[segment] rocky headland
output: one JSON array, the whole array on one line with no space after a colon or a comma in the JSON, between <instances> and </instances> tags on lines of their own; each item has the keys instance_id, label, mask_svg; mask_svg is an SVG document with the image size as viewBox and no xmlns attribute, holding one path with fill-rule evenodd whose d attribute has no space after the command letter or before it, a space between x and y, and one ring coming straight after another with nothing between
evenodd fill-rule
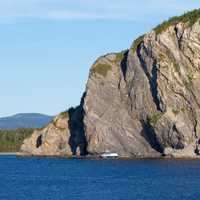
<instances>
[{"instance_id":1,"label":"rocky headland","mask_svg":"<svg viewBox=\"0 0 200 200\"><path fill-rule=\"evenodd\" d=\"M70 156L75 155L92 155L97 156L105 152L116 152L120 157L141 158L153 158L165 156L179 158L198 158L200 153L200 43L200 10L195 10L178 17L174 17L153 29L150 33L140 37L134 41L130 48L121 52L108 54L97 59L91 68L87 85L80 104L77 108L71 108L66 112L59 115L48 125L42 129L34 131L31 137L27 138L21 148L21 155L59 156L64 155Z\"/></svg>"}]
</instances>

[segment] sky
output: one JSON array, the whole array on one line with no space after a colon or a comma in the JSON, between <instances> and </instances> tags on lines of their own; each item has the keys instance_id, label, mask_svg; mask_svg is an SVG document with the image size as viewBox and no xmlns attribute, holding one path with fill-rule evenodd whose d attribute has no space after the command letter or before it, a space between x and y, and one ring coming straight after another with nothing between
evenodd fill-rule
<instances>
[{"instance_id":1,"label":"sky","mask_svg":"<svg viewBox=\"0 0 200 200\"><path fill-rule=\"evenodd\" d=\"M99 0L0 0L0 89L0 117L8 116L18 113L28 113L33 112L54 115L72 106L78 105L86 84L90 67L95 60L100 56L110 52L117 52L129 48L134 39L140 35L150 31L153 27L172 16L182 14L187 11L200 7L200 1L194 0L168 0L164 1L160 0Z\"/></svg>"}]
</instances>

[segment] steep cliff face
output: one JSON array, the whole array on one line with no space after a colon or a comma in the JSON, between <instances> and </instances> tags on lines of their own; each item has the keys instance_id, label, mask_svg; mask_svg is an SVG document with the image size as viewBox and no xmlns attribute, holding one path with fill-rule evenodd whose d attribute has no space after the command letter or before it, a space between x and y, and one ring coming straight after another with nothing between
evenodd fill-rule
<instances>
[{"instance_id":1,"label":"steep cliff face","mask_svg":"<svg viewBox=\"0 0 200 200\"><path fill-rule=\"evenodd\" d=\"M137 39L133 44L130 49L124 52L116 54L110 54L98 59L91 69L87 87L84 108L85 112L85 116L84 120L89 152L98 154L107 151L116 152L122 156L129 156L144 157L155 156L159 153L170 156L181 157L193 157L199 154L198 146L200 134L199 130L200 114L199 110L200 102L200 92L198 86L200 82L200 24L199 20L193 21L186 21L181 18L178 18L163 27L158 27L153 31L146 35Z\"/></svg>"},{"instance_id":2,"label":"steep cliff face","mask_svg":"<svg viewBox=\"0 0 200 200\"><path fill-rule=\"evenodd\" d=\"M151 32L135 40L129 49L119 53L108 54L99 58L94 64L91 69L85 93L82 99L80 106L75 109L70 109L66 118L61 118L61 124L52 123L44 129L35 132L31 138L27 139L22 147L22 152L37 155L47 154L58 155L64 154L69 155L85 154L87 153L97 155L108 151L117 153L121 156L134 157L157 157L163 155L178 157L198 157L200 153L200 88L199 90L200 78L200 10L196 10L179 17L175 17L157 27Z\"/></svg>"},{"instance_id":3,"label":"steep cliff face","mask_svg":"<svg viewBox=\"0 0 200 200\"><path fill-rule=\"evenodd\" d=\"M198 86L200 81L199 77L200 75L199 66L200 62L199 51L200 53L199 38L200 28L199 21L191 26L181 22L176 25L170 27L162 33L157 35L153 32L149 34L144 38L144 42L137 48L137 55L143 69L149 80L152 91L152 96L157 109L154 113L148 113L147 116L155 132L158 141L165 154L170 154L177 156L186 156L186 152L192 156L195 154L199 138L199 101L200 95Z\"/></svg>"},{"instance_id":4,"label":"steep cliff face","mask_svg":"<svg viewBox=\"0 0 200 200\"><path fill-rule=\"evenodd\" d=\"M129 54L128 50L117 54L110 54L100 58L94 65L91 70L89 80L87 85L85 101L84 107L85 113L84 121L86 134L88 143L88 152L94 154L100 154L107 151L118 153L121 156L156 156L157 152L153 149L145 137L143 131L143 124L139 122L138 111L134 113L130 105L131 103L126 77L125 79L127 61ZM141 83L141 87L148 87L147 83Z\"/></svg>"}]
</instances>

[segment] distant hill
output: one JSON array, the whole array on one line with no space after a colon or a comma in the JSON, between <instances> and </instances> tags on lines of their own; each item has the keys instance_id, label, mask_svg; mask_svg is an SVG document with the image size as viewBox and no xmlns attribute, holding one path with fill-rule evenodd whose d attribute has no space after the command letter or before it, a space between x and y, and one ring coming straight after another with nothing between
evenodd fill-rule
<instances>
[{"instance_id":1,"label":"distant hill","mask_svg":"<svg viewBox=\"0 0 200 200\"><path fill-rule=\"evenodd\" d=\"M8 129L25 128L41 128L50 122L53 118L53 116L51 116L35 113L26 113L22 114L17 114L12 116L1 118L0 119L0 129Z\"/></svg>"}]
</instances>

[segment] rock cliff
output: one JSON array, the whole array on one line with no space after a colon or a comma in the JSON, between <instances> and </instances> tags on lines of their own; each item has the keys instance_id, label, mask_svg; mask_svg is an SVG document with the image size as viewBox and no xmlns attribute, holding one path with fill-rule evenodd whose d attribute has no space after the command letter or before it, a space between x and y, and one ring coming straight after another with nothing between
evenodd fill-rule
<instances>
[{"instance_id":1,"label":"rock cliff","mask_svg":"<svg viewBox=\"0 0 200 200\"><path fill-rule=\"evenodd\" d=\"M21 148L21 152L26 155L30 155L28 154L35 155L42 155L46 156L55 155L71 155L71 151L70 147L68 143L70 136L68 125L68 113L66 112L62 113L53 119L53 121L48 125L42 129L38 129L34 131L34 132L30 138L25 139L24 143Z\"/></svg>"},{"instance_id":2,"label":"rock cliff","mask_svg":"<svg viewBox=\"0 0 200 200\"><path fill-rule=\"evenodd\" d=\"M83 115L83 111L81 105L76 108L70 108L67 112L63 112L54 118L52 122L44 128L35 130L29 138L25 139L20 151L18 155L25 155L48 156L75 156L73 155L79 156L86 155L86 139L84 134L82 121Z\"/></svg>"},{"instance_id":3,"label":"rock cliff","mask_svg":"<svg viewBox=\"0 0 200 200\"><path fill-rule=\"evenodd\" d=\"M200 150L200 88L199 90L200 78L200 10L196 10L179 17L175 17L157 27L149 33L136 39L128 50L117 53L108 54L99 58L94 64L91 69L84 96L78 109L73 110L72 121L67 118L61 119L62 123L57 125L52 123L41 131L35 131L32 137L26 140L21 148L22 152L27 152L35 155L39 154L65 154L69 155L77 153L76 148L82 149L82 155L87 153L97 155L107 151L117 153L121 156L126 157L156 157L164 155L172 157L198 157ZM75 145L75 150L69 148L71 142ZM37 149L37 144L38 136L42 136L39 140L39 146ZM74 123L67 123L70 121Z\"/></svg>"}]
</instances>

